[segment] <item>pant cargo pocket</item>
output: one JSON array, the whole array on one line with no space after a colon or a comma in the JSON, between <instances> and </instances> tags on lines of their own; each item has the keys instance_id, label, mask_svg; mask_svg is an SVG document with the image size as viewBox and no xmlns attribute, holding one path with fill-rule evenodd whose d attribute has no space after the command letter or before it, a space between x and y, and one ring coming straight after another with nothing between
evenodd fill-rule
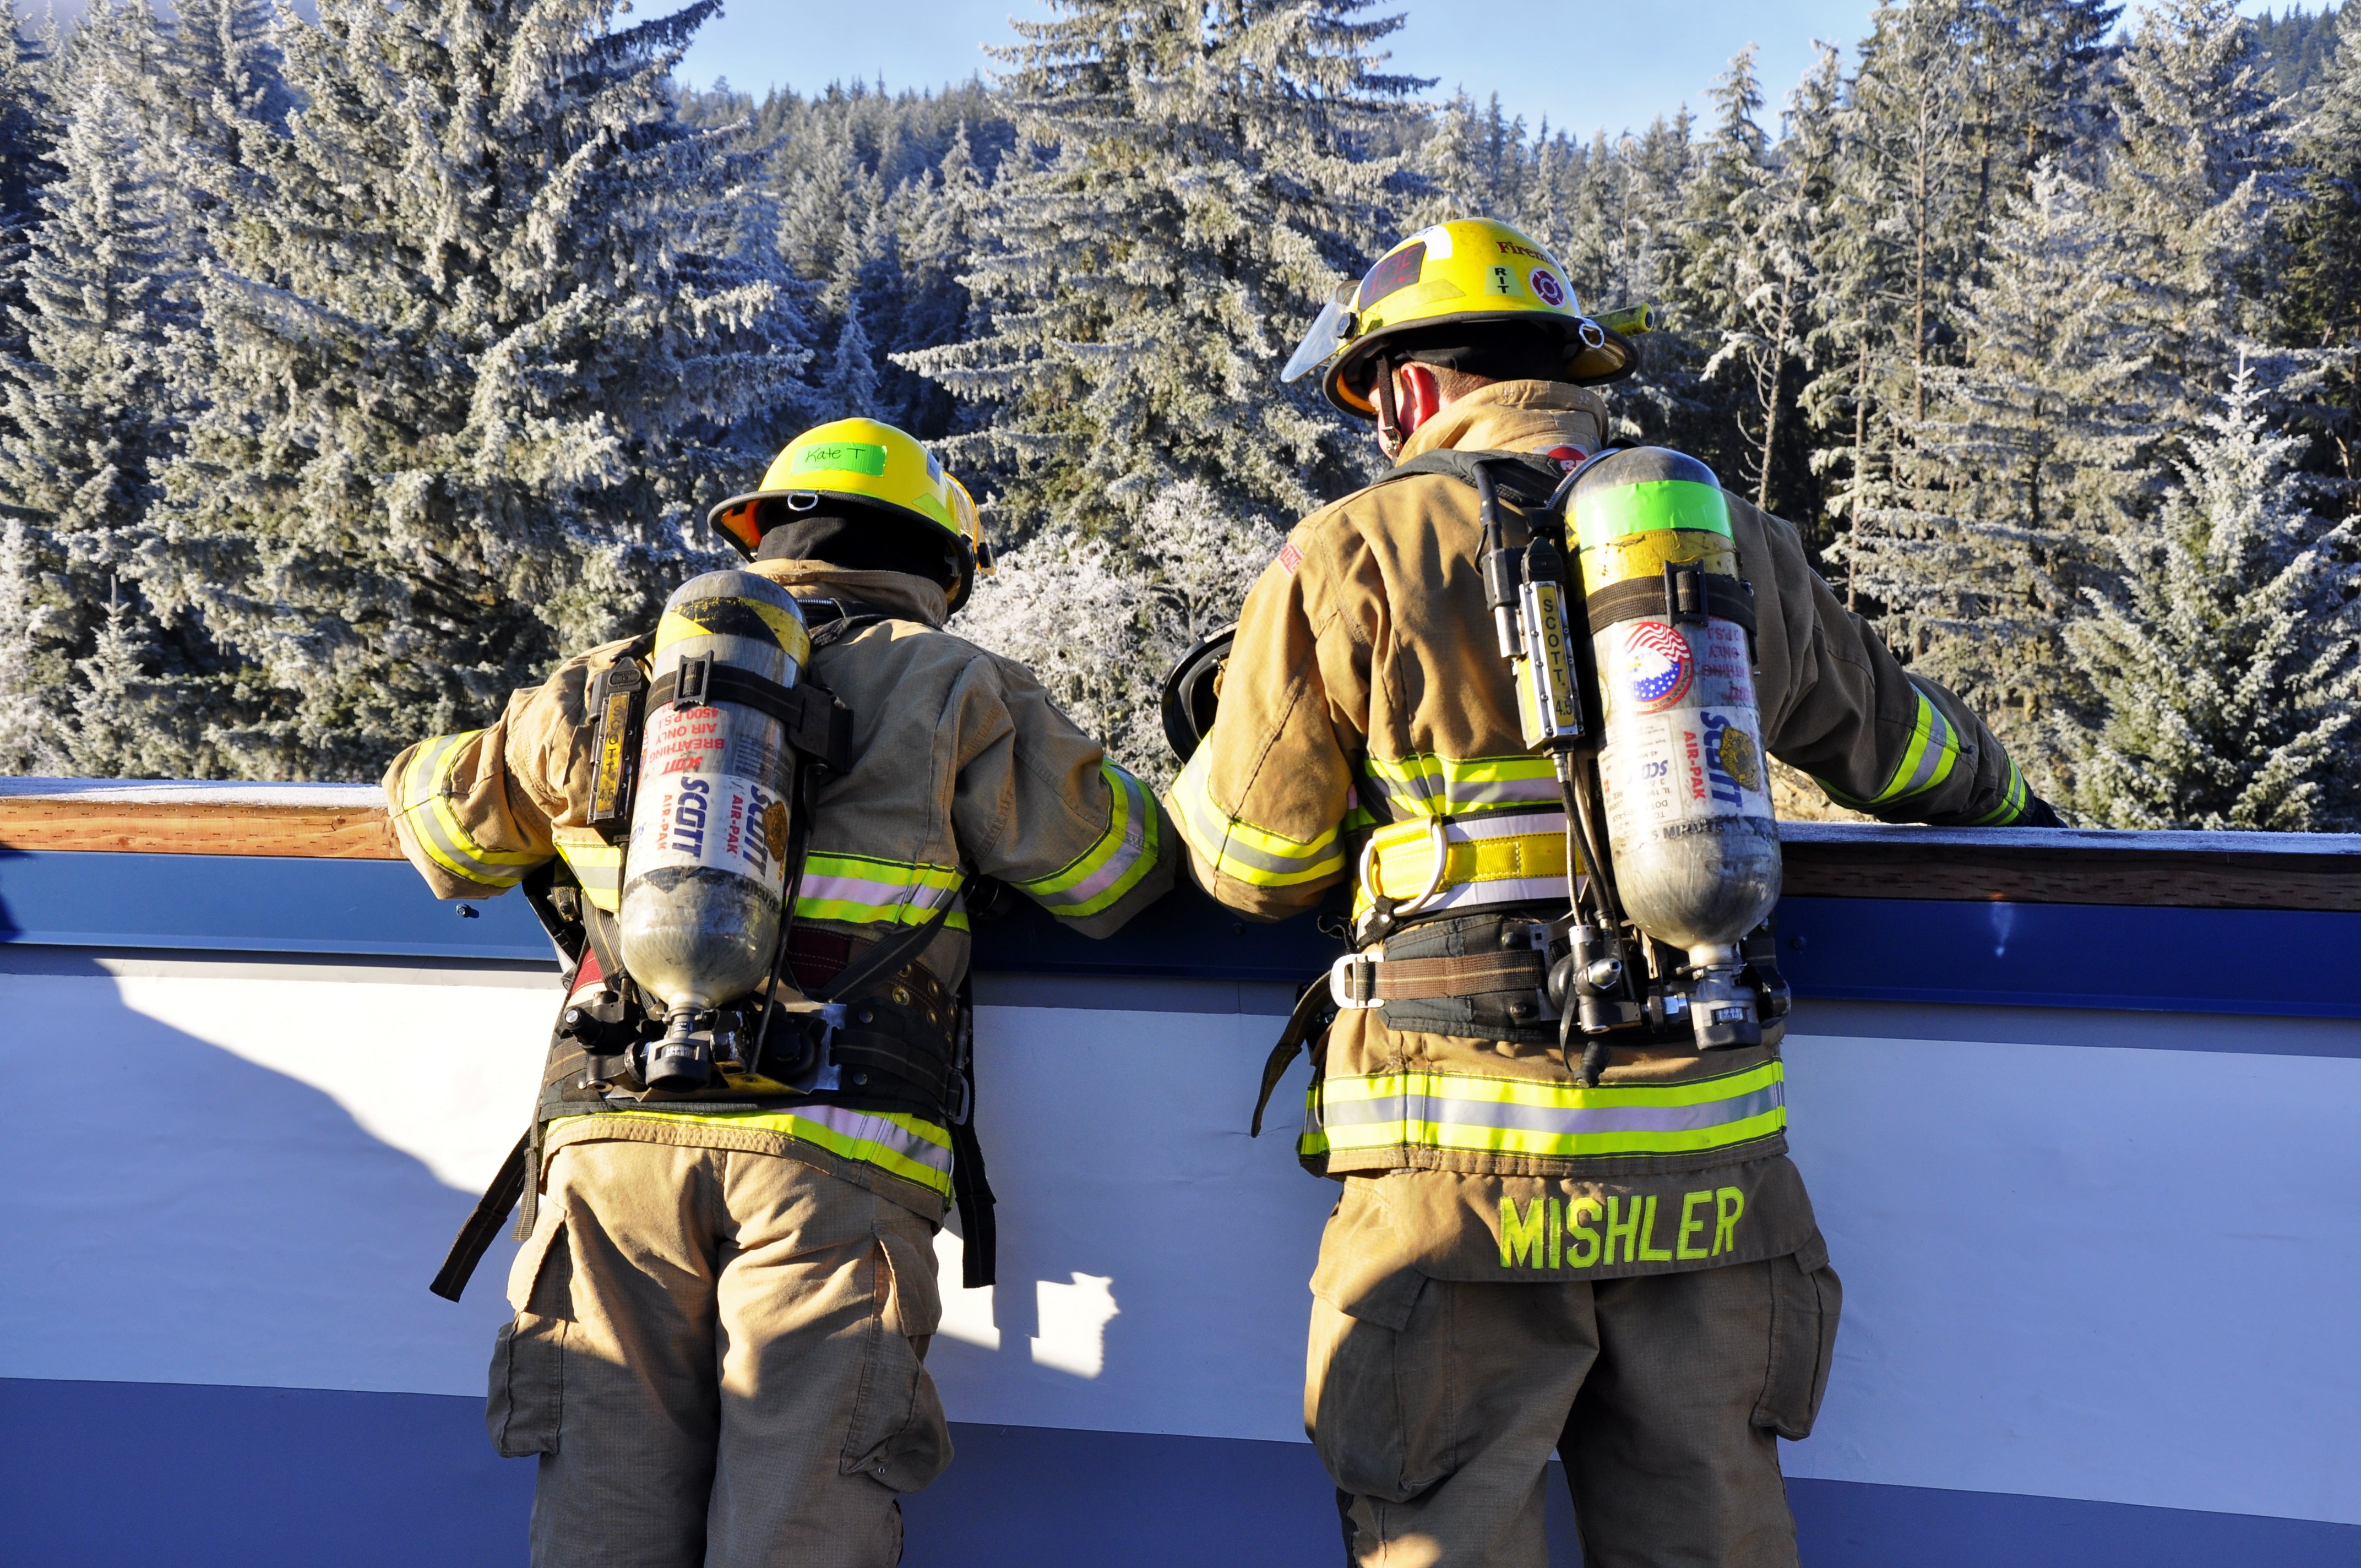
<instances>
[{"instance_id":1,"label":"pant cargo pocket","mask_svg":"<svg viewBox=\"0 0 2361 1568\"><path fill-rule=\"evenodd\" d=\"M1769 1354L1763 1390L1752 1417L1752 1424L1796 1442L1810 1436L1827 1386L1840 1310L1842 1285L1829 1263L1824 1241L1816 1232L1803 1248L1786 1256L1770 1260L1771 1315Z\"/></svg>"},{"instance_id":2,"label":"pant cargo pocket","mask_svg":"<svg viewBox=\"0 0 2361 1568\"><path fill-rule=\"evenodd\" d=\"M571 1321L571 1259L563 1223L551 1226L529 1245L528 1268L519 1275L533 1281L511 1322L499 1330L489 1369L487 1424L497 1451L502 1457L523 1457L558 1451L564 1387L564 1350Z\"/></svg>"},{"instance_id":3,"label":"pant cargo pocket","mask_svg":"<svg viewBox=\"0 0 2361 1568\"><path fill-rule=\"evenodd\" d=\"M915 1241L896 1232L881 1232L872 1261L877 1278L878 1309L870 1324L868 1355L840 1467L843 1475L864 1474L896 1492L916 1492L929 1484L948 1466L952 1453L948 1426L937 1388L923 1365L924 1353L939 1322L940 1305L933 1256Z\"/></svg>"},{"instance_id":4,"label":"pant cargo pocket","mask_svg":"<svg viewBox=\"0 0 2361 1568\"><path fill-rule=\"evenodd\" d=\"M1394 1502L1407 1501L1446 1477L1455 1466L1448 1362L1447 1289L1412 1273L1345 1306L1315 1296L1307 1365L1306 1430L1335 1484L1346 1493Z\"/></svg>"}]
</instances>

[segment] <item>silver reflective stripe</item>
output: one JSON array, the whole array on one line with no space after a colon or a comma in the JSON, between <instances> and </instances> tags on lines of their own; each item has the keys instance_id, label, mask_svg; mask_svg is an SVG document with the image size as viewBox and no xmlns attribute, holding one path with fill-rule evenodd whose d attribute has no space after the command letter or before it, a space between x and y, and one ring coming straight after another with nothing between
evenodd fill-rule
<instances>
[{"instance_id":1,"label":"silver reflective stripe","mask_svg":"<svg viewBox=\"0 0 2361 1568\"><path fill-rule=\"evenodd\" d=\"M904 1128L884 1117L847 1107L821 1104L805 1104L789 1107L785 1113L825 1126L845 1137L878 1145L907 1159L950 1176L953 1162L951 1151Z\"/></svg>"},{"instance_id":2,"label":"silver reflective stripe","mask_svg":"<svg viewBox=\"0 0 2361 1568\"><path fill-rule=\"evenodd\" d=\"M1623 1132L1667 1132L1708 1129L1768 1113L1784 1106L1784 1082L1775 1082L1744 1095L1690 1105L1585 1108L1552 1108L1426 1094L1404 1094L1357 1101L1331 1099L1323 1108L1325 1124L1331 1127L1406 1123L1490 1127L1566 1135Z\"/></svg>"},{"instance_id":3,"label":"silver reflective stripe","mask_svg":"<svg viewBox=\"0 0 2361 1568\"><path fill-rule=\"evenodd\" d=\"M932 910L958 895L957 885L938 887L909 882L895 882L847 876L814 875L807 870L798 887L798 902L816 901L852 903L882 907L904 905Z\"/></svg>"}]
</instances>

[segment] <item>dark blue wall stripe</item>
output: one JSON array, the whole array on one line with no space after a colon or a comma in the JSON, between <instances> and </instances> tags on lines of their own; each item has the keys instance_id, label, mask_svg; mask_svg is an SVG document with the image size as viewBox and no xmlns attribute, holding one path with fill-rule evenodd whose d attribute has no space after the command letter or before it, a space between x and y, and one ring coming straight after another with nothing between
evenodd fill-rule
<instances>
[{"instance_id":1,"label":"dark blue wall stripe","mask_svg":"<svg viewBox=\"0 0 2361 1568\"><path fill-rule=\"evenodd\" d=\"M26 1568L521 1568L534 1466L492 1456L477 1400L454 1397L241 1387L0 1379L0 1472L10 1479L3 1557ZM1045 1563L1093 1563L1129 1568L1318 1568L1342 1558L1331 1486L1308 1445L1016 1427L957 1425L958 1461L942 1482L906 1502L909 1568L1037 1568ZM2361 1527L2015 1496L1798 1480L1788 1485L1810 1568L2222 1568L2225 1564L2343 1568L2361 1560ZM1578 1564L1563 1494L1552 1498L1553 1568Z\"/></svg>"},{"instance_id":2,"label":"dark blue wall stripe","mask_svg":"<svg viewBox=\"0 0 2361 1568\"><path fill-rule=\"evenodd\" d=\"M1806 997L2361 1018L2361 914L1796 897L1781 904L1782 960L1798 994ZM552 951L522 897L514 894L465 905L436 902L403 862L194 856L0 851L0 942L214 952L268 952L545 961ZM1185 887L1102 943L1078 937L1014 894L978 916L977 963L985 971L1082 977L1183 978L1301 983L1340 950L1307 916L1273 925L1244 921Z\"/></svg>"},{"instance_id":3,"label":"dark blue wall stripe","mask_svg":"<svg viewBox=\"0 0 2361 1568\"><path fill-rule=\"evenodd\" d=\"M1778 912L1782 965L1800 996L1834 998L2361 1018L2361 913L1799 898L1784 899Z\"/></svg>"},{"instance_id":4,"label":"dark blue wall stripe","mask_svg":"<svg viewBox=\"0 0 2361 1568\"><path fill-rule=\"evenodd\" d=\"M554 960L554 949L522 898L515 894L464 905L436 901L407 862L261 857L0 851L0 941L178 950Z\"/></svg>"}]
</instances>

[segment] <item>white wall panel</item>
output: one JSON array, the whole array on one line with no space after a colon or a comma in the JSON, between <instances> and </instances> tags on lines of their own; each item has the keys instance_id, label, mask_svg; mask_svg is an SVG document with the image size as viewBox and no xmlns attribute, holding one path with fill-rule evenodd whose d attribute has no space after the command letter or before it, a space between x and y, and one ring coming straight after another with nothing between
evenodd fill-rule
<instances>
[{"instance_id":1,"label":"white wall panel","mask_svg":"<svg viewBox=\"0 0 2361 1568\"><path fill-rule=\"evenodd\" d=\"M2355 1301L2361 1300L2361 1177L2350 1121L2361 1096L2361 1059L2038 1045L1798 1036L1787 1045L1793 1144L1846 1288L1844 1323L1826 1408L1815 1437L1786 1451L1790 1474L1824 1478L2028 1494L2361 1523L2361 1365L2349 1351Z\"/></svg>"},{"instance_id":2,"label":"white wall panel","mask_svg":"<svg viewBox=\"0 0 2361 1568\"><path fill-rule=\"evenodd\" d=\"M2361 1058L1809 1035L1789 1047L1793 1138L1847 1288L1846 1323L1820 1434L1786 1451L1791 1474L1833 1478L2361 1522L2361 1369L2342 1348L2361 1285L2361 1189L2347 1123L2361 1096ZM554 993L548 985L309 978L300 970L116 975L0 973L0 1069L10 1088L0 1140L0 1376L477 1394L500 1302L505 1242L456 1308L423 1287L531 1103ZM1001 1204L1000 1288L957 1290L957 1237L945 1237L947 1321L932 1359L956 1420L1037 1426L1298 1441L1306 1282L1333 1189L1295 1168L1290 1141L1304 1068L1298 1063L1258 1143L1244 1128L1276 1018L1251 1014L989 1005L980 1014L981 1119ZM2125 1015L2089 1014L2093 1036L2122 1041Z\"/></svg>"}]
</instances>

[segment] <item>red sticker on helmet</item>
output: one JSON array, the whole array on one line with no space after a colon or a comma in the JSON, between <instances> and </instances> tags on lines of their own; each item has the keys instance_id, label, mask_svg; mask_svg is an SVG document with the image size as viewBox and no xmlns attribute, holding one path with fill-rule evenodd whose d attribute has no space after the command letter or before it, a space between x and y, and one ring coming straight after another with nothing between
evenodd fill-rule
<instances>
[{"instance_id":1,"label":"red sticker on helmet","mask_svg":"<svg viewBox=\"0 0 2361 1568\"><path fill-rule=\"evenodd\" d=\"M1380 260L1363 280L1355 302L1358 310L1367 311L1380 300L1419 280L1426 253L1424 242L1413 242Z\"/></svg>"},{"instance_id":2,"label":"red sticker on helmet","mask_svg":"<svg viewBox=\"0 0 2361 1568\"><path fill-rule=\"evenodd\" d=\"M1566 297L1563 285L1551 270L1545 268L1536 268L1529 274L1529 281L1534 294L1551 308L1561 308L1565 305Z\"/></svg>"},{"instance_id":3,"label":"red sticker on helmet","mask_svg":"<svg viewBox=\"0 0 2361 1568\"><path fill-rule=\"evenodd\" d=\"M1560 445L1549 449L1543 455L1559 465L1562 472L1570 472L1587 459L1587 454L1579 448L1569 445Z\"/></svg>"}]
</instances>

